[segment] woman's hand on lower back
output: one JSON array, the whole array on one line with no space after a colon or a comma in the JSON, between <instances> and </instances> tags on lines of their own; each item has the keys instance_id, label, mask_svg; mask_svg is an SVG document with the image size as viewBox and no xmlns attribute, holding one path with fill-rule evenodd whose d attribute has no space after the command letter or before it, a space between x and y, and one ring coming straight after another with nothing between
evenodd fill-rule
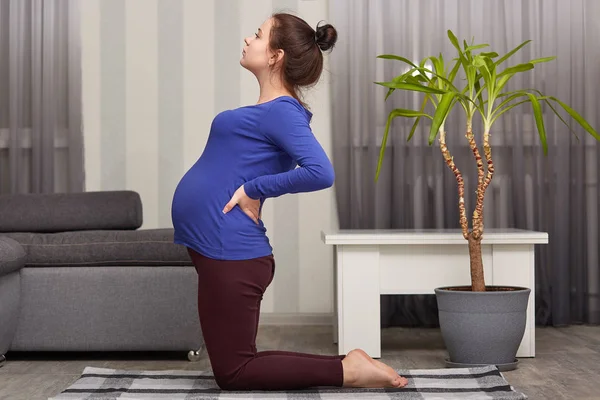
<instances>
[{"instance_id":1,"label":"woman's hand on lower back","mask_svg":"<svg viewBox=\"0 0 600 400\"><path fill-rule=\"evenodd\" d=\"M243 184L236 191L233 195L229 202L224 207L223 211L224 215L237 205L239 205L240 209L247 215L257 224L259 223L260 201L259 199L254 200L246 195Z\"/></svg>"}]
</instances>

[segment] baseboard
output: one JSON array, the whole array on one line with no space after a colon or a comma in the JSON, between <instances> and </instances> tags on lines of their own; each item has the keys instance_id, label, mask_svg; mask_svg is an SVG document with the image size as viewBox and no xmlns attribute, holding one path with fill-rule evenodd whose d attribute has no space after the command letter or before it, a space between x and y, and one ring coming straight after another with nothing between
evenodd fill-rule
<instances>
[{"instance_id":1,"label":"baseboard","mask_svg":"<svg viewBox=\"0 0 600 400\"><path fill-rule=\"evenodd\" d=\"M332 319L333 315L328 313L276 313L268 312L260 314L260 325L332 325Z\"/></svg>"}]
</instances>

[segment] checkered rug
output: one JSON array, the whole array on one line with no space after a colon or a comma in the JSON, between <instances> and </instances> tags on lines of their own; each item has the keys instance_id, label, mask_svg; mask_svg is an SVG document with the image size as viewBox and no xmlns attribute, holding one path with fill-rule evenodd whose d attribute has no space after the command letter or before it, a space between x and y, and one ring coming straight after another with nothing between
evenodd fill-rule
<instances>
[{"instance_id":1,"label":"checkered rug","mask_svg":"<svg viewBox=\"0 0 600 400\"><path fill-rule=\"evenodd\" d=\"M221 391L216 384L212 375L208 372L202 372L178 370L150 371L130 371L100 368L86 367L78 380L57 396L48 400L79 399L160 399L183 400L260 399L283 400L326 399L472 399L489 399L502 400L527 399L526 395L516 391L510 386L496 367L469 368L413 370L399 370L400 374L409 380L408 386L400 389L355 389L322 387L304 390L262 392L258 391L239 392Z\"/></svg>"}]
</instances>

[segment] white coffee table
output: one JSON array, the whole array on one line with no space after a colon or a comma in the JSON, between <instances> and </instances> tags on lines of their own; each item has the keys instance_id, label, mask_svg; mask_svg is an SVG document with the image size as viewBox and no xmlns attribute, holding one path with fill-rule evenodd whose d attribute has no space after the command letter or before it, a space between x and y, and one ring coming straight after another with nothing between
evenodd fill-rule
<instances>
[{"instance_id":1,"label":"white coffee table","mask_svg":"<svg viewBox=\"0 0 600 400\"><path fill-rule=\"evenodd\" d=\"M338 354L345 354L355 348L361 348L374 358L381 357L380 305L380 294L434 294L434 289L442 286L470 284L470 274L467 242L459 230L340 230L321 233L324 243L334 246L334 342L338 344ZM534 315L535 293L535 281L534 244L548 244L548 233L513 229L486 229L482 243L482 254L487 285L502 285L532 288L529 300L525 333L516 357L535 357L535 324Z\"/></svg>"}]
</instances>

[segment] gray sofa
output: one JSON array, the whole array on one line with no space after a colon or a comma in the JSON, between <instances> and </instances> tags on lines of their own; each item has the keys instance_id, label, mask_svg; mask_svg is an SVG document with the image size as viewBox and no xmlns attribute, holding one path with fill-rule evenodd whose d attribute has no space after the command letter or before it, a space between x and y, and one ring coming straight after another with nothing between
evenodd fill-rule
<instances>
[{"instance_id":1,"label":"gray sofa","mask_svg":"<svg viewBox=\"0 0 600 400\"><path fill-rule=\"evenodd\" d=\"M142 204L138 194L131 191L110 191L71 194L17 195L0 195L0 363L5 360L4 354L10 351L186 351L191 362L198 358L203 342L197 314L197 276L184 247L173 244L173 229L142 229Z\"/></svg>"}]
</instances>

